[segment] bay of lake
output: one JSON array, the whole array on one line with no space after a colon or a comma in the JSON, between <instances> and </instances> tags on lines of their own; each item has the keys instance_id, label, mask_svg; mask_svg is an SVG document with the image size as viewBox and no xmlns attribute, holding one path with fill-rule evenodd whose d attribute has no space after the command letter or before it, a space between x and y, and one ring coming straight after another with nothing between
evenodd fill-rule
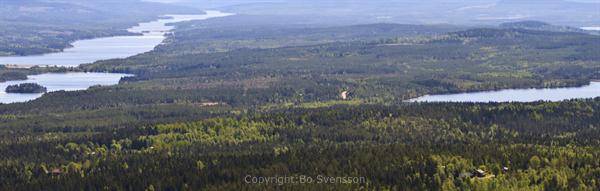
<instances>
[{"instance_id":1,"label":"bay of lake","mask_svg":"<svg viewBox=\"0 0 600 191\"><path fill-rule=\"evenodd\" d=\"M47 88L48 92L59 91L63 90L68 91L84 90L96 85L112 85L117 84L122 77L133 76L128 74L106 73L45 73L47 74L34 75L30 75L27 80L10 81L1 83L0 84L0 103L5 103L26 102L41 97L44 93L5 93L6 86L25 83L37 83Z\"/></svg>"},{"instance_id":2,"label":"bay of lake","mask_svg":"<svg viewBox=\"0 0 600 191\"><path fill-rule=\"evenodd\" d=\"M127 31L142 34L138 36L119 36L76 41L72 43L73 47L66 49L62 52L52 53L41 55L0 57L0 65L37 66L62 66L75 67L81 64L94 62L100 60L131 57L135 55L153 50L158 45L167 37L164 36L174 28L170 23L174 23L195 20L203 20L212 18L228 16L232 14L215 11L206 11L206 14L200 15L165 15L164 19L160 19L155 21L142 23L129 29ZM0 103L5 103L26 102L40 97L44 94L26 94L6 93L5 88L9 85L24 83L37 83L48 88L48 91L58 91L63 90L68 91L83 90L95 85L116 85L122 77L130 75L126 74L92 73L53 73L51 74L45 74L28 76L30 79L22 81L11 81L0 83Z\"/></svg>"},{"instance_id":3,"label":"bay of lake","mask_svg":"<svg viewBox=\"0 0 600 191\"><path fill-rule=\"evenodd\" d=\"M580 87L562 88L527 89L511 89L495 91L489 91L453 94L428 95L409 100L411 102L524 102L547 101L562 101L570 99L593 98L600 96L600 82L591 82L590 85Z\"/></svg>"},{"instance_id":4,"label":"bay of lake","mask_svg":"<svg viewBox=\"0 0 600 191\"><path fill-rule=\"evenodd\" d=\"M194 20L203 20L211 18L227 16L231 14L214 11L206 11L205 15L165 15L166 19L160 19L155 21L142 23L127 30L130 32L144 34L139 36L120 36L82 40L72 43L73 47L66 49L62 52L44 54L44 55L0 57L0 65L14 65L31 66L35 65L42 66L76 66L86 63L92 63L96 61L101 60L120 58L124 58L153 50L155 46L159 45L165 38L165 34L175 27L167 24L172 23Z\"/></svg>"}]
</instances>

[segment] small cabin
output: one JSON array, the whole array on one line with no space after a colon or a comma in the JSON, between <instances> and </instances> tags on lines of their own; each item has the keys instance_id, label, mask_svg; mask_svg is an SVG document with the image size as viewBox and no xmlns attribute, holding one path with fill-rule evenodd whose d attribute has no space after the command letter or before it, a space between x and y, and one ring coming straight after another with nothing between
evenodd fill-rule
<instances>
[{"instance_id":1,"label":"small cabin","mask_svg":"<svg viewBox=\"0 0 600 191\"><path fill-rule=\"evenodd\" d=\"M348 99L348 91L343 91L343 93L342 91L340 95L341 99L346 100Z\"/></svg>"},{"instance_id":2,"label":"small cabin","mask_svg":"<svg viewBox=\"0 0 600 191\"><path fill-rule=\"evenodd\" d=\"M485 171L480 169L475 170L472 174L474 177L479 177L481 178L486 176L487 175Z\"/></svg>"},{"instance_id":3,"label":"small cabin","mask_svg":"<svg viewBox=\"0 0 600 191\"><path fill-rule=\"evenodd\" d=\"M48 173L48 174L55 175L60 175L64 173L62 169L58 168L55 168L51 169Z\"/></svg>"}]
</instances>

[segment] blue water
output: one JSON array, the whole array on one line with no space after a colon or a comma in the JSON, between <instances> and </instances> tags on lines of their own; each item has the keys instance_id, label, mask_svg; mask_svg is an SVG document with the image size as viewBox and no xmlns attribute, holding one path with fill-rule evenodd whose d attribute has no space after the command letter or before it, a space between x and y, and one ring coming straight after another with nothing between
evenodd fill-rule
<instances>
[{"instance_id":1,"label":"blue water","mask_svg":"<svg viewBox=\"0 0 600 191\"><path fill-rule=\"evenodd\" d=\"M20 56L0 57L0 65L12 65L31 66L35 65L44 66L77 66L81 64L94 62L100 60L119 58L124 58L153 50L153 48L161 43L165 38L165 34L175 27L166 24L192 20L203 20L211 18L227 16L231 14L214 11L207 11L205 15L165 15L171 18L158 20L150 22L141 23L137 26L128 29L128 31L138 33L143 33L143 36L120 36L77 41L72 43L73 47L66 49L62 52L31 56Z\"/></svg>"},{"instance_id":2,"label":"blue water","mask_svg":"<svg viewBox=\"0 0 600 191\"><path fill-rule=\"evenodd\" d=\"M142 23L129 29L127 31L144 34L139 36L120 36L77 41L73 43L73 47L66 49L62 52L31 56L22 56L0 57L0 65L17 65L20 67L43 66L76 66L86 63L91 63L100 60L119 58L124 58L153 50L155 46L159 45L165 38L165 34L171 31L175 27L167 24L172 23L194 20L203 20L218 17L228 16L232 14L215 11L206 11L205 15L166 15L166 19L162 19L150 22ZM29 76L30 79L23 81L12 81L0 83L0 103L5 103L26 102L40 97L44 94L20 94L6 93L5 88L9 85L32 82L47 87L49 91L56 91L63 90L68 91L83 90L95 85L117 85L121 77L129 75L125 74L91 73L55 73Z\"/></svg>"},{"instance_id":3,"label":"blue water","mask_svg":"<svg viewBox=\"0 0 600 191\"><path fill-rule=\"evenodd\" d=\"M529 89L512 89L495 91L491 91L467 93L436 95L428 95L409 100L412 102L520 102L549 101L562 101L570 99L587 98L594 98L600 96L600 82L591 82L590 85L580 87L564 88Z\"/></svg>"},{"instance_id":4,"label":"blue water","mask_svg":"<svg viewBox=\"0 0 600 191\"><path fill-rule=\"evenodd\" d=\"M7 103L26 102L41 97L43 93L28 94L14 93L5 93L6 86L24 83L37 83L47 88L49 93L50 92L63 90L68 91L84 90L92 86L99 85L112 85L117 84L122 77L132 76L128 74L106 73L46 73L48 74L32 75L28 76L28 80L11 81L0 83L0 103Z\"/></svg>"}]
</instances>

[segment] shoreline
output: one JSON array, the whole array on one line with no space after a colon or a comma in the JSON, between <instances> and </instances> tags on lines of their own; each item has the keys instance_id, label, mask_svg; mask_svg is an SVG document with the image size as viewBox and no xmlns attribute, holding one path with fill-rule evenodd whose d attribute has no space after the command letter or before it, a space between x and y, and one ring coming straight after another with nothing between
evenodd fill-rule
<instances>
[{"instance_id":1,"label":"shoreline","mask_svg":"<svg viewBox=\"0 0 600 191\"><path fill-rule=\"evenodd\" d=\"M108 38L120 36L140 36L144 34L139 33L135 33L127 31L127 29L119 29L121 30L116 30L113 34L103 35L94 36L94 37L76 39L69 41L68 42L68 46L57 49L54 51L49 51L41 53L34 54L22 55L16 54L0 55L0 59L10 57L28 57L43 56L51 54L64 53L65 51L66 50L74 47L73 43L80 41L91 40L95 39Z\"/></svg>"},{"instance_id":2,"label":"shoreline","mask_svg":"<svg viewBox=\"0 0 600 191\"><path fill-rule=\"evenodd\" d=\"M2 82L0 82L0 104L6 104L21 103L35 100L49 93L61 91L67 91L65 92L87 90L96 86L111 86L118 85L124 77L134 76L133 74L115 73L87 72L70 71L70 72L55 73L57 72L49 73L43 73L27 75L28 79L22 80L13 80ZM24 83L35 83L47 88L47 93L9 93L4 90L11 85L23 84Z\"/></svg>"},{"instance_id":3,"label":"shoreline","mask_svg":"<svg viewBox=\"0 0 600 191\"><path fill-rule=\"evenodd\" d=\"M84 64L97 62L103 60L112 59L125 58L151 51L165 41L166 35L175 29L174 23L215 18L228 16L236 14L217 11L203 11L202 14L194 15L163 15L152 21L146 22L141 22L127 29L128 34L134 34L126 36L111 36L73 41L71 48L58 52L49 53L38 55L0 57L0 64L0 68L10 71L13 70L25 74L28 79L19 79L2 81L0 84L4 85L22 82L43 80L32 76L39 75L71 75L77 76L77 79L65 79L69 81L75 80L82 86L76 90L83 90L91 88L95 80L102 80L102 78L96 78L94 75L104 74L120 76L115 83L109 83L112 85L118 84L123 77L136 76L134 74L118 72L100 71L85 71L80 67ZM94 55L97 53L93 51L80 53L77 48L90 48L83 46L75 46L80 42L87 43L88 46L101 46L108 43L116 47L127 45L136 46L141 46L142 48L124 50L124 52L113 53L114 49L99 50L97 56L86 58L86 54ZM0 89L1 96L0 103L5 104L24 102L34 100L44 95L44 94L35 95L15 94L6 93ZM140 36L143 38L125 42L119 41L119 38L132 38L132 36ZM64 90L65 91L73 91L69 88L49 89L49 92ZM69 58L77 58L80 56L84 59L68 62L62 62L63 60L69 61ZM89 44L90 41L99 40L108 40L110 41L96 42L96 44ZM149 41L144 41L144 36L149 36L155 40ZM48 63L46 64L32 64L37 62ZM165 17L170 17L170 19L165 19ZM33 58L30 62L28 58ZM157 24L161 26L152 26ZM82 75L88 75L84 78Z\"/></svg>"},{"instance_id":4,"label":"shoreline","mask_svg":"<svg viewBox=\"0 0 600 191\"><path fill-rule=\"evenodd\" d=\"M154 22L161 20L169 19L173 19L173 15L175 16L180 15L195 15L193 14L169 14L167 15L160 15L153 18L143 19L139 21L134 23L126 28L117 29L110 33L112 34L94 36L94 37L81 38L68 41L68 46L58 49L54 51L49 51L41 53L36 54L20 55L16 54L0 55L0 59L4 57L23 57L38 56L42 56L50 54L63 53L68 49L73 48L75 42L96 39L107 38L123 36L123 37L132 36L142 36L145 34L141 32L131 32L130 29L141 26L139 24ZM199 15L207 15L210 10L205 10ZM8 65L6 64L0 64L1 65Z\"/></svg>"},{"instance_id":5,"label":"shoreline","mask_svg":"<svg viewBox=\"0 0 600 191\"><path fill-rule=\"evenodd\" d=\"M174 29L173 23L183 22L195 20L202 20L233 15L235 14L216 11L205 10L195 14L169 14L156 16L153 20L149 21L145 20L123 30L122 34L103 36L95 38L81 39L71 42L69 47L64 48L60 51L44 53L44 54L0 56L0 65L8 66L6 68L26 68L56 66L67 67L77 67L83 64L96 62L102 60L125 58L133 56L153 50L157 46L164 42L166 35ZM100 50L96 47L105 47ZM143 38L148 36L153 38Z\"/></svg>"},{"instance_id":6,"label":"shoreline","mask_svg":"<svg viewBox=\"0 0 600 191\"><path fill-rule=\"evenodd\" d=\"M569 94L572 96L565 96L558 91L581 90L590 87L596 84L600 84L600 80L595 79L589 81L587 85L573 86L550 87L546 88L513 88L493 90L472 91L452 93L434 94L427 94L412 98L403 100L402 102L415 103L447 102L458 103L470 103L493 102L524 102L547 101L559 101L557 97L551 97L554 96L561 96L565 98L562 101L570 99L581 99L599 97L600 94L588 96L589 97L578 97L579 94ZM530 98L526 97L533 95L528 93L534 93L540 98ZM468 97L476 98L474 100L464 100ZM495 99L497 100L482 101L482 99ZM539 95L542 93L550 94L548 95ZM545 91L556 91L558 92L543 92ZM518 97L508 98L511 96L516 96ZM518 96L520 92L522 97ZM492 98L495 96L499 96L500 97ZM502 100L504 99L512 99L510 100Z\"/></svg>"}]
</instances>

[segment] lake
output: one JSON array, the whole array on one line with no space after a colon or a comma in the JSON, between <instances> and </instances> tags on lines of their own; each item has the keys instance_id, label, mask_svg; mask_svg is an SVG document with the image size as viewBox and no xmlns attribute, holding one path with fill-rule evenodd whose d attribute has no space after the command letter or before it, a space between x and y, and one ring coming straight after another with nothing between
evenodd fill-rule
<instances>
[{"instance_id":1,"label":"lake","mask_svg":"<svg viewBox=\"0 0 600 191\"><path fill-rule=\"evenodd\" d=\"M581 29L585 30L589 30L600 31L600 27L581 27Z\"/></svg>"},{"instance_id":2,"label":"lake","mask_svg":"<svg viewBox=\"0 0 600 191\"><path fill-rule=\"evenodd\" d=\"M562 101L570 99L591 98L600 97L600 82L591 82L590 85L580 87L562 88L527 89L512 89L493 91L476 92L452 94L428 95L408 100L408 102L524 102L547 101ZM588 30L600 30L600 27L581 27L581 29Z\"/></svg>"},{"instance_id":3,"label":"lake","mask_svg":"<svg viewBox=\"0 0 600 191\"><path fill-rule=\"evenodd\" d=\"M46 73L48 74L32 75L28 76L28 80L11 81L0 83L0 103L7 103L26 102L41 97L43 93L26 94L16 93L5 93L6 86L24 83L37 83L47 88L49 93L50 92L63 90L68 91L84 90L95 85L112 85L117 84L122 77L129 76L133 76L128 74L106 73Z\"/></svg>"},{"instance_id":4,"label":"lake","mask_svg":"<svg viewBox=\"0 0 600 191\"><path fill-rule=\"evenodd\" d=\"M206 15L166 15L167 19L161 19L151 22L141 23L137 26L131 28L127 30L136 33L143 33L143 35L137 36L119 36L76 41L72 43L73 47L66 49L62 52L31 56L20 56L0 57L0 65L17 65L30 66L37 65L44 66L48 65L53 66L77 66L81 64L94 62L100 60L119 58L125 58L153 50L155 46L159 45L165 38L165 34L175 27L166 24L185 21L196 20L203 20L211 18L227 16L231 14L214 11L206 11Z\"/></svg>"},{"instance_id":5,"label":"lake","mask_svg":"<svg viewBox=\"0 0 600 191\"><path fill-rule=\"evenodd\" d=\"M409 100L411 102L531 102L543 100L544 101L561 101L570 99L587 98L594 98L600 96L600 82L591 82L590 85L580 87L564 88L527 89L513 89L494 91L490 91L466 93L451 94L433 95L428 95Z\"/></svg>"},{"instance_id":6,"label":"lake","mask_svg":"<svg viewBox=\"0 0 600 191\"><path fill-rule=\"evenodd\" d=\"M73 47L66 49L62 52L31 56L20 56L0 57L0 65L16 65L24 67L39 66L66 66L75 67L81 64L94 62L100 60L119 58L125 58L153 50L158 45L166 38L165 35L175 27L167 24L172 23L194 20L203 20L212 18L228 16L232 14L215 11L206 11L205 15L165 15L164 19L160 19L155 21L142 23L127 30L131 32L144 34L137 36L119 36L76 41L72 43ZM7 103L24 102L41 97L44 94L21 94L5 93L5 86L22 83L33 82L47 87L49 91L57 91L64 90L68 91L83 90L95 85L113 85L118 84L120 78L128 74L86 73L58 73L56 74L46 74L29 76L31 79L23 81L12 81L0 83L0 103Z\"/></svg>"}]
</instances>

